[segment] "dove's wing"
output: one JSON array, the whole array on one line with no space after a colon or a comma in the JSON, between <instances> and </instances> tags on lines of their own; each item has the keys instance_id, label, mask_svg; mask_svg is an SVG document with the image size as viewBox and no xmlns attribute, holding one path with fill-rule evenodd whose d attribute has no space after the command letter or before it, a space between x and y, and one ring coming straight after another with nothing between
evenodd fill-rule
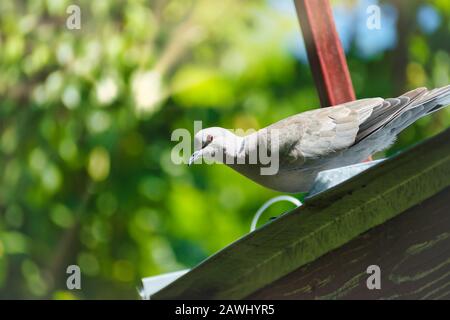
<instances>
[{"instance_id":1,"label":"dove's wing","mask_svg":"<svg viewBox=\"0 0 450 320\"><path fill-rule=\"evenodd\" d=\"M373 109L382 105L384 99L378 98L359 100L328 108L320 109L305 113L306 125L304 133L297 146L303 155L308 158L322 157L349 147L354 144L361 125L371 116Z\"/></svg>"},{"instance_id":2,"label":"dove's wing","mask_svg":"<svg viewBox=\"0 0 450 320\"><path fill-rule=\"evenodd\" d=\"M437 110L443 106L450 103L450 86L445 87L432 90L419 88L406 93L396 98L383 99L379 98L362 99L331 107L308 111L285 119L270 126L266 129L279 129L281 145L280 150L281 162L284 169L297 168L305 164L308 160L323 159L329 155L345 150L386 127L393 136L421 117Z\"/></svg>"},{"instance_id":3,"label":"dove's wing","mask_svg":"<svg viewBox=\"0 0 450 320\"><path fill-rule=\"evenodd\" d=\"M380 98L372 98L370 99L363 99L327 108L318 109L309 111L287 118L268 127L267 129L278 129L282 145L280 145L280 155L285 168L299 166L309 159L321 158L336 152L347 148L354 144L361 125L369 118L376 107L382 106L384 99Z\"/></svg>"}]
</instances>

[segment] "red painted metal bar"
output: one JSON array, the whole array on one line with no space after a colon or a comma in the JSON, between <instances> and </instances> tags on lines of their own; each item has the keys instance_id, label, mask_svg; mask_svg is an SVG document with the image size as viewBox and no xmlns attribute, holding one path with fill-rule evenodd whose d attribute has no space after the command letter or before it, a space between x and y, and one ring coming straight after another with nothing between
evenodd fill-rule
<instances>
[{"instance_id":1,"label":"red painted metal bar","mask_svg":"<svg viewBox=\"0 0 450 320\"><path fill-rule=\"evenodd\" d=\"M328 0L295 0L296 10L300 23L307 51L309 61L320 99L322 107L327 107L350 101L355 100L355 95L345 56L335 25L330 4Z\"/></svg>"}]
</instances>

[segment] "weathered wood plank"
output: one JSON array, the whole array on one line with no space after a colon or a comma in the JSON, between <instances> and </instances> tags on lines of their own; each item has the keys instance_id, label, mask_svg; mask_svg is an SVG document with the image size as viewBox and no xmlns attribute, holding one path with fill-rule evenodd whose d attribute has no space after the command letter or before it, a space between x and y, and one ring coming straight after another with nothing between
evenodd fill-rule
<instances>
[{"instance_id":1,"label":"weathered wood plank","mask_svg":"<svg viewBox=\"0 0 450 320\"><path fill-rule=\"evenodd\" d=\"M286 214L257 230L247 235L211 257L171 284L153 295L151 299L236 299L243 298L346 243L370 229L385 222L417 204L429 198L450 185L450 129L431 139L381 163L343 183L310 199L301 207Z\"/></svg>"},{"instance_id":2,"label":"weathered wood plank","mask_svg":"<svg viewBox=\"0 0 450 320\"><path fill-rule=\"evenodd\" d=\"M374 228L341 247L304 266L249 296L249 299L434 299L450 299L450 188L446 188L438 194L381 225ZM369 276L366 271L369 265L378 265L381 270L381 290L368 290L366 282Z\"/></svg>"},{"instance_id":3,"label":"weathered wood plank","mask_svg":"<svg viewBox=\"0 0 450 320\"><path fill-rule=\"evenodd\" d=\"M355 95L345 56L335 25L329 0L295 0L296 8L307 52L309 62L321 103L322 107L326 107L350 101L355 100Z\"/></svg>"}]
</instances>

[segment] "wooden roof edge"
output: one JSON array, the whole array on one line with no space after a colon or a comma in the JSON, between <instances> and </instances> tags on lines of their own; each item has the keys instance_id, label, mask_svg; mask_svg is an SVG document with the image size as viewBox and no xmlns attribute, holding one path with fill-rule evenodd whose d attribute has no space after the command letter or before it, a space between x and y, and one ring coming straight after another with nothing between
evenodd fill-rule
<instances>
[{"instance_id":1,"label":"wooden roof edge","mask_svg":"<svg viewBox=\"0 0 450 320\"><path fill-rule=\"evenodd\" d=\"M450 129L447 130L389 159L334 187L307 200L304 205L280 217L233 243L210 257L171 284L152 295L152 299L242 299L255 291L344 244L373 227L382 223L437 193L450 185Z\"/></svg>"}]
</instances>

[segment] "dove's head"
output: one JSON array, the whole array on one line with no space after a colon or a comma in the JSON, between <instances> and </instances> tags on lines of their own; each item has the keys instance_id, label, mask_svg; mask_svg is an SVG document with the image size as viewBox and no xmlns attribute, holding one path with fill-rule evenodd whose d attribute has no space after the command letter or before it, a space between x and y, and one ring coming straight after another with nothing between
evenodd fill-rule
<instances>
[{"instance_id":1,"label":"dove's head","mask_svg":"<svg viewBox=\"0 0 450 320\"><path fill-rule=\"evenodd\" d=\"M231 132L223 128L217 127L212 127L201 130L195 134L194 141L194 147L195 151L192 155L189 160L189 165L193 164L197 159L214 160L220 159L224 159L225 154L228 152L234 151L234 146L236 145L236 141L237 137Z\"/></svg>"}]
</instances>

